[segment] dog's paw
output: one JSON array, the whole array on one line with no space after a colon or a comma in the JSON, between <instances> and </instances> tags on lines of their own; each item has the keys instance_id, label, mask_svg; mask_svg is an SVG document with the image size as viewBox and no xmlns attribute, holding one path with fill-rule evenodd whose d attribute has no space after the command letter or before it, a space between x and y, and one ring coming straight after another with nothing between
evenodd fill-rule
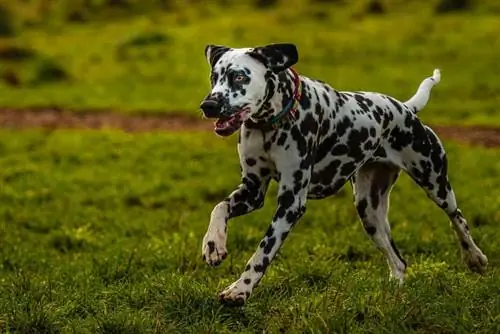
<instances>
[{"instance_id":1,"label":"dog's paw","mask_svg":"<svg viewBox=\"0 0 500 334\"><path fill-rule=\"evenodd\" d=\"M389 277L389 281L394 283L395 284L399 287L401 287L404 285L404 281L405 277L404 272L400 272L396 273L391 272Z\"/></svg>"},{"instance_id":2,"label":"dog's paw","mask_svg":"<svg viewBox=\"0 0 500 334\"><path fill-rule=\"evenodd\" d=\"M227 256L226 242L225 238L207 233L204 238L202 246L202 251L203 259L208 265L213 266L218 266Z\"/></svg>"},{"instance_id":3,"label":"dog's paw","mask_svg":"<svg viewBox=\"0 0 500 334\"><path fill-rule=\"evenodd\" d=\"M486 270L488 262L488 258L483 254L479 248L475 249L472 249L468 251L463 252L463 259L466 264L471 271L482 274L486 272Z\"/></svg>"},{"instance_id":4,"label":"dog's paw","mask_svg":"<svg viewBox=\"0 0 500 334\"><path fill-rule=\"evenodd\" d=\"M251 293L251 289L249 285L244 283L241 279L232 284L222 292L220 293L218 297L220 301L223 305L232 306L236 307L243 306Z\"/></svg>"}]
</instances>

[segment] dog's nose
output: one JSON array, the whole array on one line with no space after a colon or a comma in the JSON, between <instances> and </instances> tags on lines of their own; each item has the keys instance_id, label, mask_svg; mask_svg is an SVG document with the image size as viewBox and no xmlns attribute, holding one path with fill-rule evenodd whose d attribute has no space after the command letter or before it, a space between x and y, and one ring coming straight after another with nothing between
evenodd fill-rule
<instances>
[{"instance_id":1,"label":"dog's nose","mask_svg":"<svg viewBox=\"0 0 500 334\"><path fill-rule=\"evenodd\" d=\"M220 113L221 106L219 102L215 100L207 99L201 103L200 107L206 117L218 117Z\"/></svg>"}]
</instances>

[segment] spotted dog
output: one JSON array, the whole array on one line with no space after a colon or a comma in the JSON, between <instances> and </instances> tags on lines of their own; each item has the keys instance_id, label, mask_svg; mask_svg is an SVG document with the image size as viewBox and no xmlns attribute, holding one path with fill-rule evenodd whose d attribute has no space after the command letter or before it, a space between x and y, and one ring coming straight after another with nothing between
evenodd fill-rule
<instances>
[{"instance_id":1,"label":"spotted dog","mask_svg":"<svg viewBox=\"0 0 500 334\"><path fill-rule=\"evenodd\" d=\"M431 77L425 78L412 98L405 102L401 102L390 96L374 92L349 92L336 90L324 82L299 75L292 67L298 60L298 51L294 45L281 43L249 48L233 48L217 45L207 45L205 55L211 68L211 91L200 106L205 117L215 119L215 132L221 136L228 136L239 130L238 151L241 164L241 183L229 196L214 207L202 246L203 259L211 266L217 266L226 258L227 224L229 219L246 214L262 207L270 180L276 180L279 184L276 210L271 223L256 251L249 260L243 273L218 296L222 302L237 305L245 303L294 226L305 212L307 199L320 199L333 195L349 180L353 188L355 206L365 231L386 258L390 269L391 277L402 282L407 265L393 241L387 216L390 192L401 170L405 171L448 216L461 248L463 260L472 271L483 273L487 265L487 258L473 240L465 218L459 208L447 174L447 158L440 140L434 132L420 121L416 114L427 104L432 87L440 81L440 72L436 69Z\"/></svg>"}]
</instances>

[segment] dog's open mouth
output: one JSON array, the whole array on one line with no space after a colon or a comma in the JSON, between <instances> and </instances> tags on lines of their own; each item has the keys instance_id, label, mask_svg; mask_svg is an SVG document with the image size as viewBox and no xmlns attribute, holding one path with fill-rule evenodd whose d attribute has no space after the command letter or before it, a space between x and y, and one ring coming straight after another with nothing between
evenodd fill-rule
<instances>
[{"instance_id":1,"label":"dog's open mouth","mask_svg":"<svg viewBox=\"0 0 500 334\"><path fill-rule=\"evenodd\" d=\"M217 120L214 124L215 127L214 130L218 135L223 136L228 136L232 134L238 130L241 126L243 122L245 114L248 112L249 108L244 108L228 116L223 116L217 119Z\"/></svg>"}]
</instances>

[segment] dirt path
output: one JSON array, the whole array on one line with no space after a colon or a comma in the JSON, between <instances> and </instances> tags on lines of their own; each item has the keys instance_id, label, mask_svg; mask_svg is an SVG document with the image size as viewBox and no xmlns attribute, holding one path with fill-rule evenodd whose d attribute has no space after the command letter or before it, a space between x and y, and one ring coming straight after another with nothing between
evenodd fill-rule
<instances>
[{"instance_id":1,"label":"dirt path","mask_svg":"<svg viewBox=\"0 0 500 334\"><path fill-rule=\"evenodd\" d=\"M140 115L129 115L104 111L98 111L78 112L52 108L14 109L6 108L0 108L0 126L4 128L22 129L31 128L56 129L61 128L88 129L119 129L129 132L164 131L212 131L212 121L204 120L198 117L179 114L157 115L146 114ZM447 126L432 126L440 137L476 145L488 147L500 147L500 128Z\"/></svg>"}]
</instances>

